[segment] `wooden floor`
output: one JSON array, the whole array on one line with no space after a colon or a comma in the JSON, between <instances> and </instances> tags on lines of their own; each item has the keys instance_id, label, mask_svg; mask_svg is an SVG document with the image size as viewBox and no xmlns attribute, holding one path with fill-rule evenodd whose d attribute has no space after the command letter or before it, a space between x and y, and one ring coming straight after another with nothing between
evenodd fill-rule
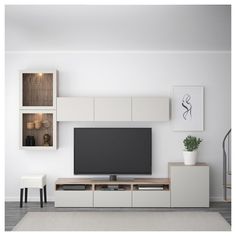
<instances>
[{"instance_id":1,"label":"wooden floor","mask_svg":"<svg viewBox=\"0 0 236 236\"><path fill-rule=\"evenodd\" d=\"M23 208L19 208L19 202L5 202L5 231L11 231L16 224L20 221L27 212L61 212L84 211L115 211L113 210L120 211L156 211L161 212L166 211L170 212L175 211L198 211L215 212L219 212L231 225L231 203L225 202L213 202L210 204L210 208L95 208L54 208L54 202L49 202L45 204L43 208L40 209L39 202L31 202L24 204Z\"/></svg>"}]
</instances>

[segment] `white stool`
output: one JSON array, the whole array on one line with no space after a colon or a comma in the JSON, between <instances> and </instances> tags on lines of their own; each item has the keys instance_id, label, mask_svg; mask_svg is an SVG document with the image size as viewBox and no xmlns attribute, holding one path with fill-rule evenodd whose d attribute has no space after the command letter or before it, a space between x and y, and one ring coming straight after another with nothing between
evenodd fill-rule
<instances>
[{"instance_id":1,"label":"white stool","mask_svg":"<svg viewBox=\"0 0 236 236\"><path fill-rule=\"evenodd\" d=\"M20 206L22 209L23 203L23 198L24 188L25 190L25 203L27 203L28 188L39 188L40 190L40 206L43 207L43 191L44 193L44 199L45 203L47 202L46 185L46 175L31 175L27 176L23 176L21 177L20 190Z\"/></svg>"}]
</instances>

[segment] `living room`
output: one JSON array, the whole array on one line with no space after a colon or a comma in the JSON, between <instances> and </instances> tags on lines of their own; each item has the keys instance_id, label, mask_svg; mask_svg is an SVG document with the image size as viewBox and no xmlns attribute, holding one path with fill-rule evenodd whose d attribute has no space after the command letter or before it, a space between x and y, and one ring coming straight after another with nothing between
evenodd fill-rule
<instances>
[{"instance_id":1,"label":"living room","mask_svg":"<svg viewBox=\"0 0 236 236\"><path fill-rule=\"evenodd\" d=\"M231 225L231 5L5 5L5 196L5 231L13 231L72 231L144 231L231 231Z\"/></svg>"}]
</instances>

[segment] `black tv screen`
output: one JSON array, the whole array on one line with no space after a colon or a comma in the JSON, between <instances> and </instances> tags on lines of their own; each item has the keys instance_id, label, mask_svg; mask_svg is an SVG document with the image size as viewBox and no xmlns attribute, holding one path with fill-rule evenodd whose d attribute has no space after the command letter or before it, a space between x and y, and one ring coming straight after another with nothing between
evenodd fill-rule
<instances>
[{"instance_id":1,"label":"black tv screen","mask_svg":"<svg viewBox=\"0 0 236 236\"><path fill-rule=\"evenodd\" d=\"M74 174L129 174L151 174L152 144L151 128L74 128Z\"/></svg>"}]
</instances>

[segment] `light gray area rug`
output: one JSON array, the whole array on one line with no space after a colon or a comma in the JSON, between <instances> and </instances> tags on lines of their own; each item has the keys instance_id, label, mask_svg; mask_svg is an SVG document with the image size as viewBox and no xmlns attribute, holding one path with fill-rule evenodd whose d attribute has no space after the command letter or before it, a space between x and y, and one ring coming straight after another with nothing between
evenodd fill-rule
<instances>
[{"instance_id":1,"label":"light gray area rug","mask_svg":"<svg viewBox=\"0 0 236 236\"><path fill-rule=\"evenodd\" d=\"M116 211L112 212L95 212L30 212L26 214L18 224L14 227L13 231L228 231L232 228L219 213L213 212L120 212Z\"/></svg>"}]
</instances>

